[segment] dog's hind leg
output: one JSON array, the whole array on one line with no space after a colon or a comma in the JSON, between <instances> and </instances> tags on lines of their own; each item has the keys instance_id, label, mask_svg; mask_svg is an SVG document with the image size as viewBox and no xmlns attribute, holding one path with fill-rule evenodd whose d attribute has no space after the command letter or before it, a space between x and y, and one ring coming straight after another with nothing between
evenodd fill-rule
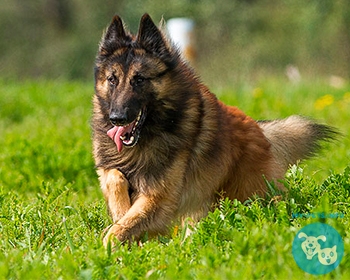
<instances>
[{"instance_id":1,"label":"dog's hind leg","mask_svg":"<svg viewBox=\"0 0 350 280\"><path fill-rule=\"evenodd\" d=\"M102 191L107 204L110 215L114 223L118 222L128 211L131 207L131 203L128 188L129 190L129 185L128 181L125 177L119 170L115 169L108 170L102 169L98 169L97 173L98 173Z\"/></svg>"}]
</instances>

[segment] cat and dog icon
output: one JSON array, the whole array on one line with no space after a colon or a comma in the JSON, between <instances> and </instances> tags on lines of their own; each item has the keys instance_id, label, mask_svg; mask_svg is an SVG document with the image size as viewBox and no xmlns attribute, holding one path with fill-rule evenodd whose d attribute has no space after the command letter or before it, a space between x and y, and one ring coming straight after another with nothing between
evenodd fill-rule
<instances>
[{"instance_id":1,"label":"cat and dog icon","mask_svg":"<svg viewBox=\"0 0 350 280\"><path fill-rule=\"evenodd\" d=\"M321 249L321 245L318 241L320 240L324 242L326 241L326 236L322 235L321 235L317 237L313 236L309 236L305 233L301 231L298 235L298 238L305 238L305 240L301 243L301 247L306 256L307 259L310 260L316 255L318 255L318 259L321 264L324 265L330 265L336 262L337 258L337 251L336 253L337 246L335 245L331 248L327 248Z\"/></svg>"},{"instance_id":2,"label":"cat and dog icon","mask_svg":"<svg viewBox=\"0 0 350 280\"><path fill-rule=\"evenodd\" d=\"M329 273L338 267L344 254L344 243L340 234L331 226L325 223L315 222L317 223L312 223L305 226L298 231L294 238L292 246L292 252L295 262L301 269L310 274L319 275Z\"/></svg>"}]
</instances>

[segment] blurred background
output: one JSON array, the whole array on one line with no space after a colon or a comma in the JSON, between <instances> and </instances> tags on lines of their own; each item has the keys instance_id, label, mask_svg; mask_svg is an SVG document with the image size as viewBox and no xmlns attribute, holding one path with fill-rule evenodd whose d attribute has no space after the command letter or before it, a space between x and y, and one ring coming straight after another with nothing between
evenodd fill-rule
<instances>
[{"instance_id":1,"label":"blurred background","mask_svg":"<svg viewBox=\"0 0 350 280\"><path fill-rule=\"evenodd\" d=\"M140 17L147 11L156 23L163 18L167 20L174 17L187 17L193 19L195 23L196 54L194 66L207 84L211 86L228 87L235 83L258 80L273 75L286 77L286 70L291 78L299 79L299 73L302 79L311 79L315 77L349 79L350 75L350 6L348 0L189 0L163 1L139 0L107 0L103 1L89 0L0 0L0 76L13 79L39 78L93 80L93 65L99 41L104 30L114 14L119 14L132 32L137 32Z\"/></svg>"}]
</instances>

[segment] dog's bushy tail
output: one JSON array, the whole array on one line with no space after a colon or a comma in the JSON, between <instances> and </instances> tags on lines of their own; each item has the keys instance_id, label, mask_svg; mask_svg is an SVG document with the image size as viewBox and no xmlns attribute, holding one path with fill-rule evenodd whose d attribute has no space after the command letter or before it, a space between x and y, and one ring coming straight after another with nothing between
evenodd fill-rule
<instances>
[{"instance_id":1,"label":"dog's bushy tail","mask_svg":"<svg viewBox=\"0 0 350 280\"><path fill-rule=\"evenodd\" d=\"M300 160L311 157L317 153L320 150L322 141L330 141L336 139L337 135L339 134L333 127L317 123L309 119L299 116L292 116L285 119L270 121L258 121L259 126L261 127L266 137L270 142L272 146L272 153L277 163L286 170L290 164L293 164Z\"/></svg>"}]
</instances>

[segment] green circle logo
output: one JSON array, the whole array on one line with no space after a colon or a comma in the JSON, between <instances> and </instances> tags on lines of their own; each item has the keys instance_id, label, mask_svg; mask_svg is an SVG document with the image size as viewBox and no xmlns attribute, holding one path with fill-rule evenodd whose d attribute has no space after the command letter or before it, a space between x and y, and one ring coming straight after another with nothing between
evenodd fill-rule
<instances>
[{"instance_id":1,"label":"green circle logo","mask_svg":"<svg viewBox=\"0 0 350 280\"><path fill-rule=\"evenodd\" d=\"M316 275L320 275L328 273L334 270L338 266L342 259L344 252L344 244L342 239L338 232L332 226L322 223L313 223L302 228L297 234L293 241L292 250L293 256L298 266L303 270L308 273Z\"/></svg>"}]
</instances>

